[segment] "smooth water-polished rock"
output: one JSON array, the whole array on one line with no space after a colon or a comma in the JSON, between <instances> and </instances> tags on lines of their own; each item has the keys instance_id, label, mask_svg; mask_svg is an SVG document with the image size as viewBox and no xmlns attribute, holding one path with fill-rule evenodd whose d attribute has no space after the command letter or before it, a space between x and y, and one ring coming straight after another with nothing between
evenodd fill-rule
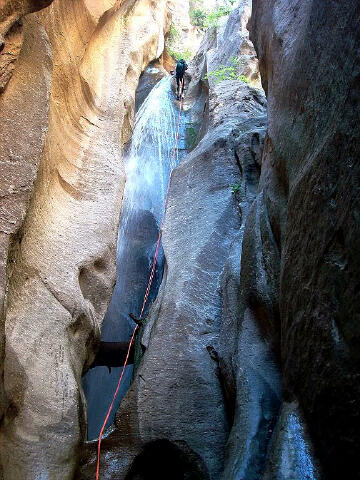
<instances>
[{"instance_id":1,"label":"smooth water-polished rock","mask_svg":"<svg viewBox=\"0 0 360 480\"><path fill-rule=\"evenodd\" d=\"M141 310L145 292L152 266L163 210L163 204L169 176L171 159L176 162L173 158L177 112L174 106L169 78L164 78L154 87L138 113L131 142L124 160L126 172L126 184L122 203L117 246L117 279L113 294L103 322L101 334L102 340L109 342L129 341L133 333L134 323L129 316L130 311L138 315ZM92 440L98 437L116 388L121 371L115 369L110 372L105 368L90 371L83 379L84 391L87 399L88 419L88 439ZM163 256L161 248L157 258L157 263L151 288L149 292L149 305L156 295L162 278L163 266ZM108 427L112 424L121 399L128 389L132 373L132 365L127 370L113 409L108 420Z\"/></svg>"},{"instance_id":2,"label":"smooth water-polished rock","mask_svg":"<svg viewBox=\"0 0 360 480\"><path fill-rule=\"evenodd\" d=\"M21 240L22 235L20 231L31 199L48 128L49 99L50 93L52 61L52 53L50 43L45 31L40 22L34 17L28 17L24 22L24 38L21 54L18 60L16 70L7 87L6 91L0 94L0 115L1 119L0 136L0 419L2 418L7 405L3 387L3 363L5 338L4 331L4 307L9 277L18 254L18 244Z\"/></svg>"},{"instance_id":3,"label":"smooth water-polished rock","mask_svg":"<svg viewBox=\"0 0 360 480\"><path fill-rule=\"evenodd\" d=\"M268 454L265 472L262 480L317 480L321 479L318 465L314 455L313 447L306 428L304 420L296 402L289 403L284 401L272 438Z\"/></svg>"},{"instance_id":4,"label":"smooth water-polished rock","mask_svg":"<svg viewBox=\"0 0 360 480\"><path fill-rule=\"evenodd\" d=\"M19 123L19 137L26 139L25 133L29 129L33 136L28 141L29 146L41 144L43 132L47 133L31 205L22 228L21 241L16 246L6 305L4 384L8 407L0 428L1 460L6 480L51 478L64 480L73 477L80 445L87 432L81 376L92 361L102 322L114 286L116 236L124 182L122 159L122 146L129 138L132 129L135 91L140 74L147 64L161 54L164 44L164 36L169 26L166 1L154 2L144 0L118 3L113 9L109 0L96 2L60 0L38 15L49 38L53 54L49 123L39 127L37 107L32 124L27 114ZM25 94L36 100L39 87L44 91L38 105L47 100L41 74L48 66L48 54L43 66L30 62L47 52L46 47L33 37L35 51L29 53L29 77L24 73ZM21 151L15 139L7 148L15 154ZM4 95L8 93L17 74L16 68ZM47 107L41 113L46 120ZM37 66L39 75L32 75ZM34 147L34 168L37 151ZM24 179L25 192L29 189Z\"/></svg>"},{"instance_id":5,"label":"smooth water-polished rock","mask_svg":"<svg viewBox=\"0 0 360 480\"><path fill-rule=\"evenodd\" d=\"M222 369L233 411L233 425L228 440L224 479L229 480L245 479L255 480L261 477L265 467L268 447L276 422L282 399L282 390L280 370L272 343L266 338L265 333L274 317L274 306L276 298L272 289L272 279L264 269L264 258L262 254L262 240L273 244L266 220L262 195L255 199L247 216L245 229L243 233L241 265L239 278L229 272L227 281L223 280L224 298L224 320L221 339L223 362ZM266 325L259 323L258 313L266 321ZM233 345L229 349L229 341Z\"/></svg>"}]
</instances>

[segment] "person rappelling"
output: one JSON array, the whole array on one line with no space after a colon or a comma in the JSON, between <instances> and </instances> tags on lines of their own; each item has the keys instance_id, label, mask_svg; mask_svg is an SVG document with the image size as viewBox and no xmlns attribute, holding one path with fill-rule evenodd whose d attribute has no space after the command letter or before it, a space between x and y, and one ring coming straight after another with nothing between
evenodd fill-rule
<instances>
[{"instance_id":1,"label":"person rappelling","mask_svg":"<svg viewBox=\"0 0 360 480\"><path fill-rule=\"evenodd\" d=\"M189 68L184 59L182 59L177 62L176 68L176 72L177 92L177 100L181 100L180 99L183 94L184 90L184 77L185 71Z\"/></svg>"}]
</instances>

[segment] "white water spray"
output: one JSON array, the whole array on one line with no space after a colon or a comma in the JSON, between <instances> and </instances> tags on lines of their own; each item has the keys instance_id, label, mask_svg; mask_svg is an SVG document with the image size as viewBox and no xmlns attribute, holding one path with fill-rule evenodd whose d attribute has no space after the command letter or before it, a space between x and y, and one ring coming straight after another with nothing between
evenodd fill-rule
<instances>
[{"instance_id":1,"label":"white water spray","mask_svg":"<svg viewBox=\"0 0 360 480\"><path fill-rule=\"evenodd\" d=\"M117 255L117 282L102 328L102 340L109 342L129 341L134 325L128 316L130 312L138 315L146 287L163 211L164 198L170 173L176 133L178 110L174 107L170 79L167 77L160 81L152 90L138 112L130 147L125 158L126 182L119 228ZM122 368L113 368L110 374L107 367L100 366L88 371L83 383L88 405L88 439L96 438L103 422ZM117 402L107 425L111 424L121 399L128 389L132 372L132 366L128 366ZM162 277L163 258L160 253L155 279L150 295L150 300L155 297ZM177 155L173 162L177 163L179 159Z\"/></svg>"}]
</instances>

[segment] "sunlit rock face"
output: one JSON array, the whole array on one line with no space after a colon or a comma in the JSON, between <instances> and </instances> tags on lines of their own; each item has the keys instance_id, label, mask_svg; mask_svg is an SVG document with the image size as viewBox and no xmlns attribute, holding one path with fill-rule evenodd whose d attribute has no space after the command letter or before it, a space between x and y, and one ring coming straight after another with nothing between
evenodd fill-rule
<instances>
[{"instance_id":1,"label":"sunlit rock face","mask_svg":"<svg viewBox=\"0 0 360 480\"><path fill-rule=\"evenodd\" d=\"M208 112L208 90L215 87L223 78L229 78L230 74L236 78L244 76L250 85L257 88L261 88L259 68L255 50L250 40L247 26L251 13L251 0L241 0L231 13L227 21L222 23L217 29L212 28L208 31L191 63L191 67L185 77L185 84L186 94L184 102L185 109L189 111L190 120L195 133L195 141L191 148L200 140L207 130ZM233 108L234 102L229 105L223 102L221 104L225 110ZM224 73L224 68L232 69Z\"/></svg>"},{"instance_id":2,"label":"sunlit rock face","mask_svg":"<svg viewBox=\"0 0 360 480\"><path fill-rule=\"evenodd\" d=\"M171 14L171 18L172 26L166 41L167 49L165 50L163 59L165 68L172 70L176 64L173 58L169 56L168 49L176 58L176 60L180 60L180 56L190 57L196 53L203 37L203 33L196 27L192 24L189 14L190 8L190 4L189 0L170 0L168 3L169 10Z\"/></svg>"},{"instance_id":3,"label":"sunlit rock face","mask_svg":"<svg viewBox=\"0 0 360 480\"><path fill-rule=\"evenodd\" d=\"M210 83L217 80L217 76L211 76L211 72L215 71L223 66L233 67L237 76L244 75L253 87L261 88L261 84L258 61L254 47L252 43L249 39L249 32L247 27L251 14L252 8L252 4L251 0L241 0L229 17L228 21L219 28L217 32L212 35L216 37L215 44L217 48L213 48L208 51L206 58L208 66L209 78Z\"/></svg>"},{"instance_id":4,"label":"sunlit rock face","mask_svg":"<svg viewBox=\"0 0 360 480\"><path fill-rule=\"evenodd\" d=\"M360 444L359 319L360 295L358 286L360 245L359 198L360 100L358 50L360 39L358 1L329 2L320 0L290 1L273 0L266 2L254 0L251 27L251 37L257 49L264 88L268 95L269 122L262 167L263 211L260 217L266 220L273 237L271 243L259 235L261 231L254 221L247 226L247 234L252 244L262 249L263 263L251 263L254 280L268 277L268 287L279 299L277 309L260 303L252 288L248 288L246 299L258 322L276 348L281 358L286 399L297 398L306 420L327 479L360 478L358 459ZM278 295L271 285L279 287ZM248 251L243 250L243 260Z\"/></svg>"},{"instance_id":5,"label":"sunlit rock face","mask_svg":"<svg viewBox=\"0 0 360 480\"><path fill-rule=\"evenodd\" d=\"M11 243L10 280L2 270L2 292L8 282L5 315L5 337L4 383L6 399L6 411L1 427L1 461L5 479L72 478L80 442L84 438L86 426L80 381L82 372L94 357L94 347L114 284L116 235L124 181L121 146L129 139L132 130L135 92L139 76L147 64L161 54L169 21L166 1L96 2L81 0L58 0L40 13L27 17L24 22L24 43L12 75L0 100L2 124L1 135L1 159L6 166L2 207L1 241L5 248ZM9 260L5 252L1 259L4 268ZM30 195L30 207L22 224ZM36 188L31 196L33 180ZM21 227L18 237L12 236ZM14 207L7 206L13 200Z\"/></svg>"}]
</instances>

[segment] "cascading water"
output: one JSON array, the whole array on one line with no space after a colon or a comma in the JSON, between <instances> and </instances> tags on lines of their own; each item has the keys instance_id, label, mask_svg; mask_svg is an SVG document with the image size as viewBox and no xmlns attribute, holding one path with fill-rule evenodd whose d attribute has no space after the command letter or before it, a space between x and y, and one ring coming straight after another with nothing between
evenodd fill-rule
<instances>
[{"instance_id":1,"label":"cascading water","mask_svg":"<svg viewBox=\"0 0 360 480\"><path fill-rule=\"evenodd\" d=\"M178 112L174 106L170 80L168 77L161 80L152 90L138 112L130 148L125 160L126 176L127 176L119 228L117 254L117 281L109 307L105 317L102 329L102 342L127 342L131 336L134 326L128 315L133 312L137 316L140 310L152 263L162 215L164 201L170 170L170 165L175 142ZM97 366L89 371L83 378L83 384L88 406L88 440L97 438L113 395L122 367L109 369L105 366ZM107 426L111 425L120 402L129 387L133 366L129 365L126 370L120 392ZM156 297L163 271L163 255L160 251L154 280L150 294L150 301ZM185 149L181 137L185 136L180 132L179 150L174 162L178 162Z\"/></svg>"}]
</instances>

